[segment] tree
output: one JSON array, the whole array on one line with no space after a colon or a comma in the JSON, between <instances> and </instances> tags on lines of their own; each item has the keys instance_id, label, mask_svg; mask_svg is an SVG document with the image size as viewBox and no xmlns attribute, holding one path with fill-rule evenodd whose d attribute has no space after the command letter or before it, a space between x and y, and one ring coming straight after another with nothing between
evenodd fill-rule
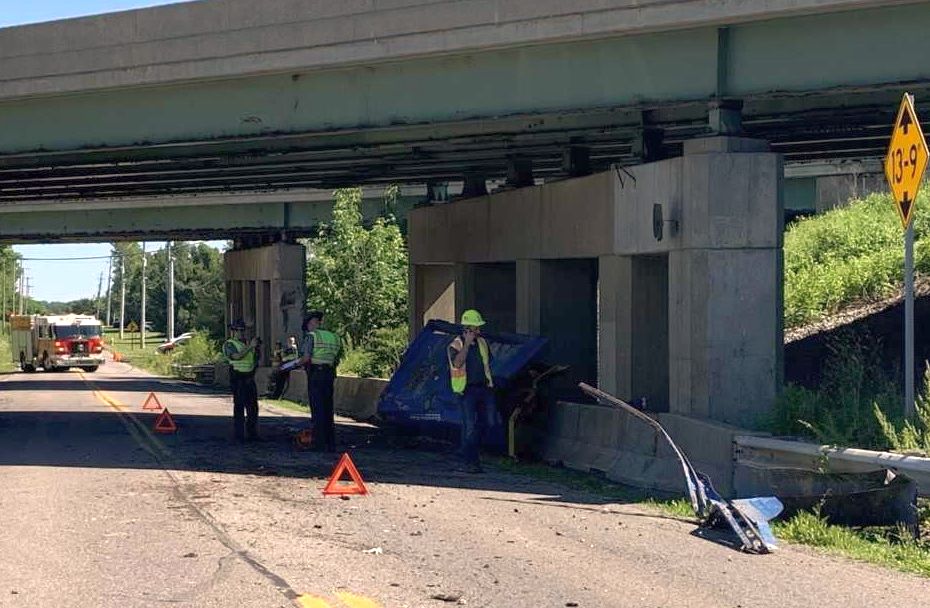
<instances>
[{"instance_id":1,"label":"tree","mask_svg":"<svg viewBox=\"0 0 930 608\"><path fill-rule=\"evenodd\" d=\"M395 327L405 324L407 320L407 255L406 246L394 217L390 215L377 219L369 229L363 226L361 209L362 195L360 188L336 190L332 224L321 228L319 235L308 242L307 285L307 308L324 310L327 314L327 323L346 339L350 348L363 344L377 329Z\"/></svg>"},{"instance_id":2,"label":"tree","mask_svg":"<svg viewBox=\"0 0 930 608\"><path fill-rule=\"evenodd\" d=\"M192 330L204 330L216 339L224 335L225 288L223 278L223 258L221 252L203 243L194 244L178 242L172 244L172 254L175 260L175 326L176 333ZM147 254L146 279L146 316L156 330L167 330L167 274L168 260L167 251L163 248ZM126 323L132 320L140 323L141 301L141 277L142 267L141 246L137 243L114 243L114 248L119 255L123 256L126 275ZM114 301L118 309L120 282L120 265L118 261L114 264L113 279Z\"/></svg>"}]
</instances>

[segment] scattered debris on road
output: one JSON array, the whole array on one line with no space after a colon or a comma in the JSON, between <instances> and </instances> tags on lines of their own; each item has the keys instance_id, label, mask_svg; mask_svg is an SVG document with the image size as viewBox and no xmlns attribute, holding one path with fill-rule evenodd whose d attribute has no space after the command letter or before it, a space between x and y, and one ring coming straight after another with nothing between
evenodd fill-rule
<instances>
[{"instance_id":1,"label":"scattered debris on road","mask_svg":"<svg viewBox=\"0 0 930 608\"><path fill-rule=\"evenodd\" d=\"M451 603L465 604L461 593L455 592L453 593L438 593L430 595L430 599Z\"/></svg>"}]
</instances>

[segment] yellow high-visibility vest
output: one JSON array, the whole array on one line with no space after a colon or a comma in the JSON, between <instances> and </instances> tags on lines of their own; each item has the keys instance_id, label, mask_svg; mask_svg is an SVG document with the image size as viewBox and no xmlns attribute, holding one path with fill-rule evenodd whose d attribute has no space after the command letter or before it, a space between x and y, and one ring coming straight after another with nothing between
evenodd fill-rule
<instances>
[{"instance_id":1,"label":"yellow high-visibility vest","mask_svg":"<svg viewBox=\"0 0 930 608\"><path fill-rule=\"evenodd\" d=\"M455 367L453 358L451 353L447 348L447 354L450 368L452 389L455 394L460 394L464 393L467 383L467 362L463 364L459 369ZM493 387L493 382L490 367L490 357L488 344L484 338L477 336L477 343L480 356L482 361L487 382L489 387ZM450 346L457 351L461 351L465 347L461 337L456 337L452 342Z\"/></svg>"},{"instance_id":2,"label":"yellow high-visibility vest","mask_svg":"<svg viewBox=\"0 0 930 608\"><path fill-rule=\"evenodd\" d=\"M250 373L256 368L256 352L253 350L238 360L227 357L225 358L234 371L241 373ZM242 342L235 338L229 338L226 344L231 344L235 349L237 353L241 353L248 347ZM224 346L224 357L225 355L225 344Z\"/></svg>"},{"instance_id":3,"label":"yellow high-visibility vest","mask_svg":"<svg viewBox=\"0 0 930 608\"><path fill-rule=\"evenodd\" d=\"M311 354L311 363L314 365L334 365L342 346L340 337L335 334L323 329L317 329L310 333L313 337L313 350Z\"/></svg>"}]
</instances>

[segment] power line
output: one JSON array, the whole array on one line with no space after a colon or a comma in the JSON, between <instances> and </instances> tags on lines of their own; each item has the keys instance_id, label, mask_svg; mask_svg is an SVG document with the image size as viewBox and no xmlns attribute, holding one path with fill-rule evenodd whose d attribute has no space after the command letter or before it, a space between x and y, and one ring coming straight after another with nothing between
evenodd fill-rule
<instances>
[{"instance_id":1,"label":"power line","mask_svg":"<svg viewBox=\"0 0 930 608\"><path fill-rule=\"evenodd\" d=\"M106 256L99 256L77 257L53 258L17 258L21 261L69 261L92 260L104 260L112 258L108 255Z\"/></svg>"}]
</instances>

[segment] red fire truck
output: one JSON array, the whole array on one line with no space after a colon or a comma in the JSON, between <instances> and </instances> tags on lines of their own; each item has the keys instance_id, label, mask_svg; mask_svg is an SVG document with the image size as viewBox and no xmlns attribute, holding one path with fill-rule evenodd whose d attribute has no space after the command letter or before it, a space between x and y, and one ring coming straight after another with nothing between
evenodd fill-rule
<instances>
[{"instance_id":1,"label":"red fire truck","mask_svg":"<svg viewBox=\"0 0 930 608\"><path fill-rule=\"evenodd\" d=\"M93 316L72 314L59 316L25 315L15 315L11 317L11 348L13 361L18 363L23 371L32 372L40 366L46 371L62 371L72 367L78 367L89 372L95 372L104 362L101 322Z\"/></svg>"}]
</instances>

